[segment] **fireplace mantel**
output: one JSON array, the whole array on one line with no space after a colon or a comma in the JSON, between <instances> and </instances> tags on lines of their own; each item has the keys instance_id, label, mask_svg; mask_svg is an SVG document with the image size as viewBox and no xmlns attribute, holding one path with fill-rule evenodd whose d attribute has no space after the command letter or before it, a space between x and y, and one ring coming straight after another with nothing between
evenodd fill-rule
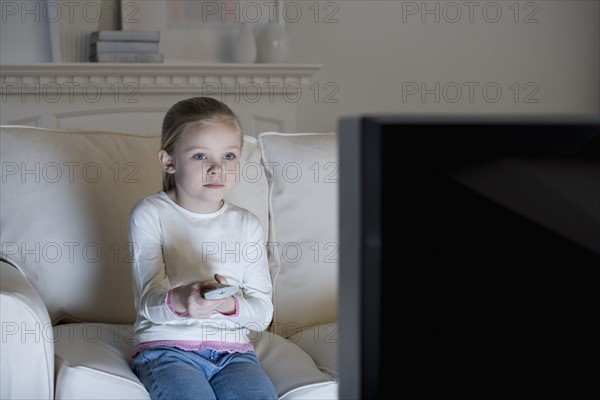
<instances>
[{"instance_id":1,"label":"fireplace mantel","mask_svg":"<svg viewBox=\"0 0 600 400\"><path fill-rule=\"evenodd\" d=\"M213 90L263 91L276 94L281 91L284 86L307 85L311 76L320 69L321 65L304 64L193 64L91 63L73 63L59 64L49 63L47 64L17 65L5 65L0 67L1 90L10 93L16 90L21 90L23 86L48 85L44 90L57 90L55 83L59 86L98 85L102 87L110 88L117 84L124 85L128 83L139 85L139 92L150 93L169 93L196 92L200 89Z\"/></svg>"},{"instance_id":2,"label":"fireplace mantel","mask_svg":"<svg viewBox=\"0 0 600 400\"><path fill-rule=\"evenodd\" d=\"M0 91L2 107L1 124L31 125L52 128L113 130L155 134L164 113L175 102L194 95L214 97L227 103L238 115L250 135L267 130L292 131L296 129L296 103L304 96L311 96L310 89L311 78L322 66L313 64L196 64L49 63L25 65L0 65Z\"/></svg>"}]
</instances>

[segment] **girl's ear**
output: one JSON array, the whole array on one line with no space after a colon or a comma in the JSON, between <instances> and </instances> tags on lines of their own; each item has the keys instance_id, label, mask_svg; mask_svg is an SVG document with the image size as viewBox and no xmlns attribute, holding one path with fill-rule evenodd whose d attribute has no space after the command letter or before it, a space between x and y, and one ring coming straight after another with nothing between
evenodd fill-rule
<instances>
[{"instance_id":1,"label":"girl's ear","mask_svg":"<svg viewBox=\"0 0 600 400\"><path fill-rule=\"evenodd\" d=\"M159 160L162 166L164 171L168 173L173 174L175 173L175 166L173 161L171 157L167 151L163 149L161 149L158 154Z\"/></svg>"}]
</instances>

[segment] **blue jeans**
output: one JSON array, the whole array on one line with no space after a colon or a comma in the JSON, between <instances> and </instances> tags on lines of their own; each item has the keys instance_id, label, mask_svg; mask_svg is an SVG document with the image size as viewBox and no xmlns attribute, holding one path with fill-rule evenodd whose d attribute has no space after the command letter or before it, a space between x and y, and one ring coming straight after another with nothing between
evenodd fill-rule
<instances>
[{"instance_id":1,"label":"blue jeans","mask_svg":"<svg viewBox=\"0 0 600 400\"><path fill-rule=\"evenodd\" d=\"M151 399L279 399L272 383L260 365L258 358L254 352L238 353L221 352L212 350L192 351L185 351L177 348L161 346L147 349L135 356L132 363L132 369L149 392Z\"/></svg>"}]
</instances>

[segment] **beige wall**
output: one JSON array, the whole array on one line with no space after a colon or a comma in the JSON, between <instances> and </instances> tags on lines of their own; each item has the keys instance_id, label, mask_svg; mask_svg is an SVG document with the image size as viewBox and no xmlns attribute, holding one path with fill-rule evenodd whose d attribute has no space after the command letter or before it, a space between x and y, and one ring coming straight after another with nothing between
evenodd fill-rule
<instances>
[{"instance_id":1,"label":"beige wall","mask_svg":"<svg viewBox=\"0 0 600 400\"><path fill-rule=\"evenodd\" d=\"M339 116L364 113L439 113L484 114L491 113L600 115L600 60L599 1L519 1L518 15L513 1L428 1L426 10L422 1L321 1L318 16L313 2L296 1L288 10L287 27L293 39L293 55L291 61L301 63L320 63L325 66L315 77L316 85L304 91L300 101L298 127L305 131L334 131ZM302 6L302 17L295 23L295 12L295 4Z\"/></svg>"},{"instance_id":2,"label":"beige wall","mask_svg":"<svg viewBox=\"0 0 600 400\"><path fill-rule=\"evenodd\" d=\"M324 68L314 76L314 85L304 89L299 99L298 131L335 131L338 118L345 115L371 113L552 114L600 115L600 0L484 1L387 1L347 0L326 1L285 0L284 19L292 40L292 56L290 62L323 64ZM98 29L115 29L117 19L109 11L117 9L118 0L102 0L105 10ZM261 9L268 0L246 0L255 2Z\"/></svg>"}]
</instances>

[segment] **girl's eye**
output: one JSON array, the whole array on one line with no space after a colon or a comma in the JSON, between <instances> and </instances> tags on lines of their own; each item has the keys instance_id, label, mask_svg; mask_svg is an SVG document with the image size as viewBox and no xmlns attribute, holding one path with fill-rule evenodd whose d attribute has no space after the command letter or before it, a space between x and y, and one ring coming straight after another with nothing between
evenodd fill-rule
<instances>
[{"instance_id":1,"label":"girl's eye","mask_svg":"<svg viewBox=\"0 0 600 400\"><path fill-rule=\"evenodd\" d=\"M206 158L206 156L204 154L200 153L196 154L194 154L193 157L194 159L199 160L205 160Z\"/></svg>"},{"instance_id":2,"label":"girl's eye","mask_svg":"<svg viewBox=\"0 0 600 400\"><path fill-rule=\"evenodd\" d=\"M236 158L237 158L235 154L231 153L229 153L224 156L225 161L226 160L232 160Z\"/></svg>"}]
</instances>

